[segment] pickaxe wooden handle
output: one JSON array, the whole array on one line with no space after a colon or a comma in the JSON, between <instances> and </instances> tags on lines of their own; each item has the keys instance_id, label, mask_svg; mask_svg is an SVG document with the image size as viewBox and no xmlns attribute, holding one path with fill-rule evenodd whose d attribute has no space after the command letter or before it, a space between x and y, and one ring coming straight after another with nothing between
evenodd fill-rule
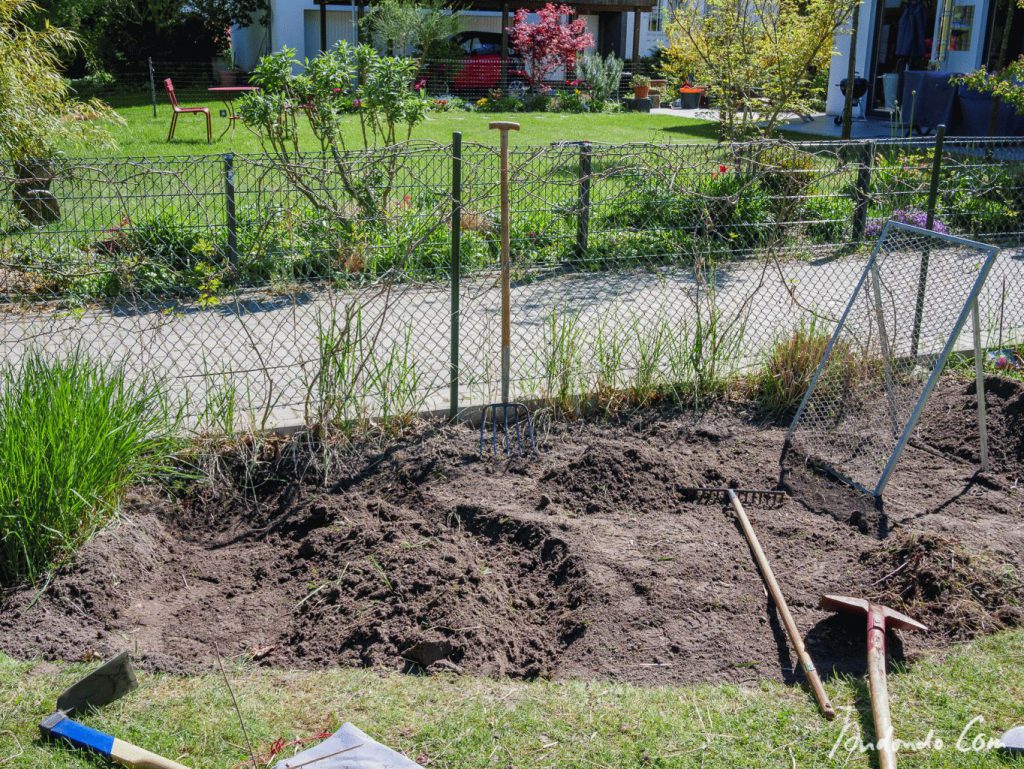
<instances>
[{"instance_id":1,"label":"pickaxe wooden handle","mask_svg":"<svg viewBox=\"0 0 1024 769\"><path fill-rule=\"evenodd\" d=\"M902 613L883 605L870 602L865 599L834 595L824 595L820 601L821 608L842 612L856 613L867 617L867 663L872 712L875 728L876 741L875 745L880 769L896 769L896 756L886 676L886 637L887 625L902 629L926 631L926 627L921 623Z\"/></svg>"}]
</instances>

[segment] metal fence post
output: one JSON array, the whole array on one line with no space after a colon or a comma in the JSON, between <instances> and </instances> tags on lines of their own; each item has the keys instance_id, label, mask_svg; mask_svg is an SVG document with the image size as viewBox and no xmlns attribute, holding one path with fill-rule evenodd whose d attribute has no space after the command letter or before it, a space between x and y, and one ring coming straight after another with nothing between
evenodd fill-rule
<instances>
[{"instance_id":1,"label":"metal fence post","mask_svg":"<svg viewBox=\"0 0 1024 769\"><path fill-rule=\"evenodd\" d=\"M946 125L938 125L936 132L933 161L926 212L926 229L933 230L935 217L942 164L943 148L946 129ZM914 320L911 335L911 344L910 348L911 356L916 356L918 352L922 324L930 255L930 250L926 244L922 254L915 308Z\"/></svg>"},{"instance_id":2,"label":"metal fence post","mask_svg":"<svg viewBox=\"0 0 1024 769\"><path fill-rule=\"evenodd\" d=\"M148 57L148 68L151 91L151 97L153 117L157 118L157 101L155 81L155 75L152 57Z\"/></svg>"},{"instance_id":3,"label":"metal fence post","mask_svg":"<svg viewBox=\"0 0 1024 769\"><path fill-rule=\"evenodd\" d=\"M450 273L451 286L450 305L450 378L449 419L454 420L457 416L459 405L459 333L460 311L461 231L462 196L462 132L454 132L452 136L452 178L451 193L452 199Z\"/></svg>"},{"instance_id":4,"label":"metal fence post","mask_svg":"<svg viewBox=\"0 0 1024 769\"><path fill-rule=\"evenodd\" d=\"M227 246L229 262L232 268L237 267L238 252L237 241L237 228L235 188L234 157L232 153L224 154L224 170L226 205L227 231Z\"/></svg>"},{"instance_id":5,"label":"metal fence post","mask_svg":"<svg viewBox=\"0 0 1024 769\"><path fill-rule=\"evenodd\" d=\"M871 175L876 149L875 142L865 143L858 171L855 190L855 202L853 220L852 240L858 241L864 238L866 230L867 216L870 197Z\"/></svg>"},{"instance_id":6,"label":"metal fence post","mask_svg":"<svg viewBox=\"0 0 1024 769\"><path fill-rule=\"evenodd\" d=\"M582 259L588 250L589 230L592 156L592 146L590 142L585 141L580 143L579 169L578 174L578 201L577 214L576 257Z\"/></svg>"},{"instance_id":7,"label":"metal fence post","mask_svg":"<svg viewBox=\"0 0 1024 769\"><path fill-rule=\"evenodd\" d=\"M944 140L946 131L946 125L938 125L936 132L935 145L927 207L926 229L933 229L941 171L942 164Z\"/></svg>"}]
</instances>

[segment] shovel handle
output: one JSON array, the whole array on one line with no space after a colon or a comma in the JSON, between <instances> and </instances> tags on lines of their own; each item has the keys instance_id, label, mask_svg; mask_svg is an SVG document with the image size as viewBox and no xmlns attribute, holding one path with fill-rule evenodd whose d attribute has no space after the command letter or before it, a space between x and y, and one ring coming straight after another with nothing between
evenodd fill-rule
<instances>
[{"instance_id":1,"label":"shovel handle","mask_svg":"<svg viewBox=\"0 0 1024 769\"><path fill-rule=\"evenodd\" d=\"M753 554L759 570L782 620L791 642L796 651L802 668L821 711L827 720L833 720L836 714L811 658L805 647L801 634L792 616L773 571L753 528L737 495L732 489L727 489L727 495Z\"/></svg>"},{"instance_id":2,"label":"shovel handle","mask_svg":"<svg viewBox=\"0 0 1024 769\"><path fill-rule=\"evenodd\" d=\"M42 726L44 734L64 740L76 748L92 751L120 764L135 769L188 769L188 767L79 723L67 717L56 720L47 719Z\"/></svg>"}]
</instances>

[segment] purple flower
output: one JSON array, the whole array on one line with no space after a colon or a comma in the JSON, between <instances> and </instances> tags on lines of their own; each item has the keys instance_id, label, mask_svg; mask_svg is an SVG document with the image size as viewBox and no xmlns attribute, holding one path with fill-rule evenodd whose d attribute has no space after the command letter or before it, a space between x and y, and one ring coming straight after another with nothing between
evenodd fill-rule
<instances>
[{"instance_id":1,"label":"purple flower","mask_svg":"<svg viewBox=\"0 0 1024 769\"><path fill-rule=\"evenodd\" d=\"M916 209L901 209L893 212L890 217L891 220L922 228L927 228L927 213ZM881 232L885 223L885 219L878 218L869 220L865 229L865 234L870 237L877 237ZM948 233L948 229L941 220L935 219L932 226L932 231L943 234Z\"/></svg>"}]
</instances>

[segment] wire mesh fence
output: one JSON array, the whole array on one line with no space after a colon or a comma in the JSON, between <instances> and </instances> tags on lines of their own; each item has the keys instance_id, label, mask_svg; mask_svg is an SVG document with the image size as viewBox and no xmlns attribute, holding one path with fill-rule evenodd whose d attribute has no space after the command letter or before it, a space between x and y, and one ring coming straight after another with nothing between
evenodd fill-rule
<instances>
[{"instance_id":1,"label":"wire mesh fence","mask_svg":"<svg viewBox=\"0 0 1024 769\"><path fill-rule=\"evenodd\" d=\"M5 362L13 366L34 346L56 354L75 350L169 378L192 427L267 426L461 407L494 401L499 369L499 157L493 146L414 143L367 152L289 157L222 155L168 158L67 158L22 164L0 171L0 261L3 311L0 339ZM634 145L576 143L517 149L511 155L512 367L515 395L575 403L595 392L655 392L666 387L701 390L762 363L774 344L802 326L830 332L857 282L880 223L892 217L982 239L1005 247L981 298L986 346L1017 349L1024 340L1024 141L949 139L936 158L935 141Z\"/></svg>"},{"instance_id":2,"label":"wire mesh fence","mask_svg":"<svg viewBox=\"0 0 1024 769\"><path fill-rule=\"evenodd\" d=\"M981 326L970 320L976 301L987 280L998 253L997 247L893 222L886 225L862 273L789 432L790 446L812 461L822 463L863 490L878 496L884 487L891 467L909 438L938 374L954 350L981 351Z\"/></svg>"}]
</instances>

